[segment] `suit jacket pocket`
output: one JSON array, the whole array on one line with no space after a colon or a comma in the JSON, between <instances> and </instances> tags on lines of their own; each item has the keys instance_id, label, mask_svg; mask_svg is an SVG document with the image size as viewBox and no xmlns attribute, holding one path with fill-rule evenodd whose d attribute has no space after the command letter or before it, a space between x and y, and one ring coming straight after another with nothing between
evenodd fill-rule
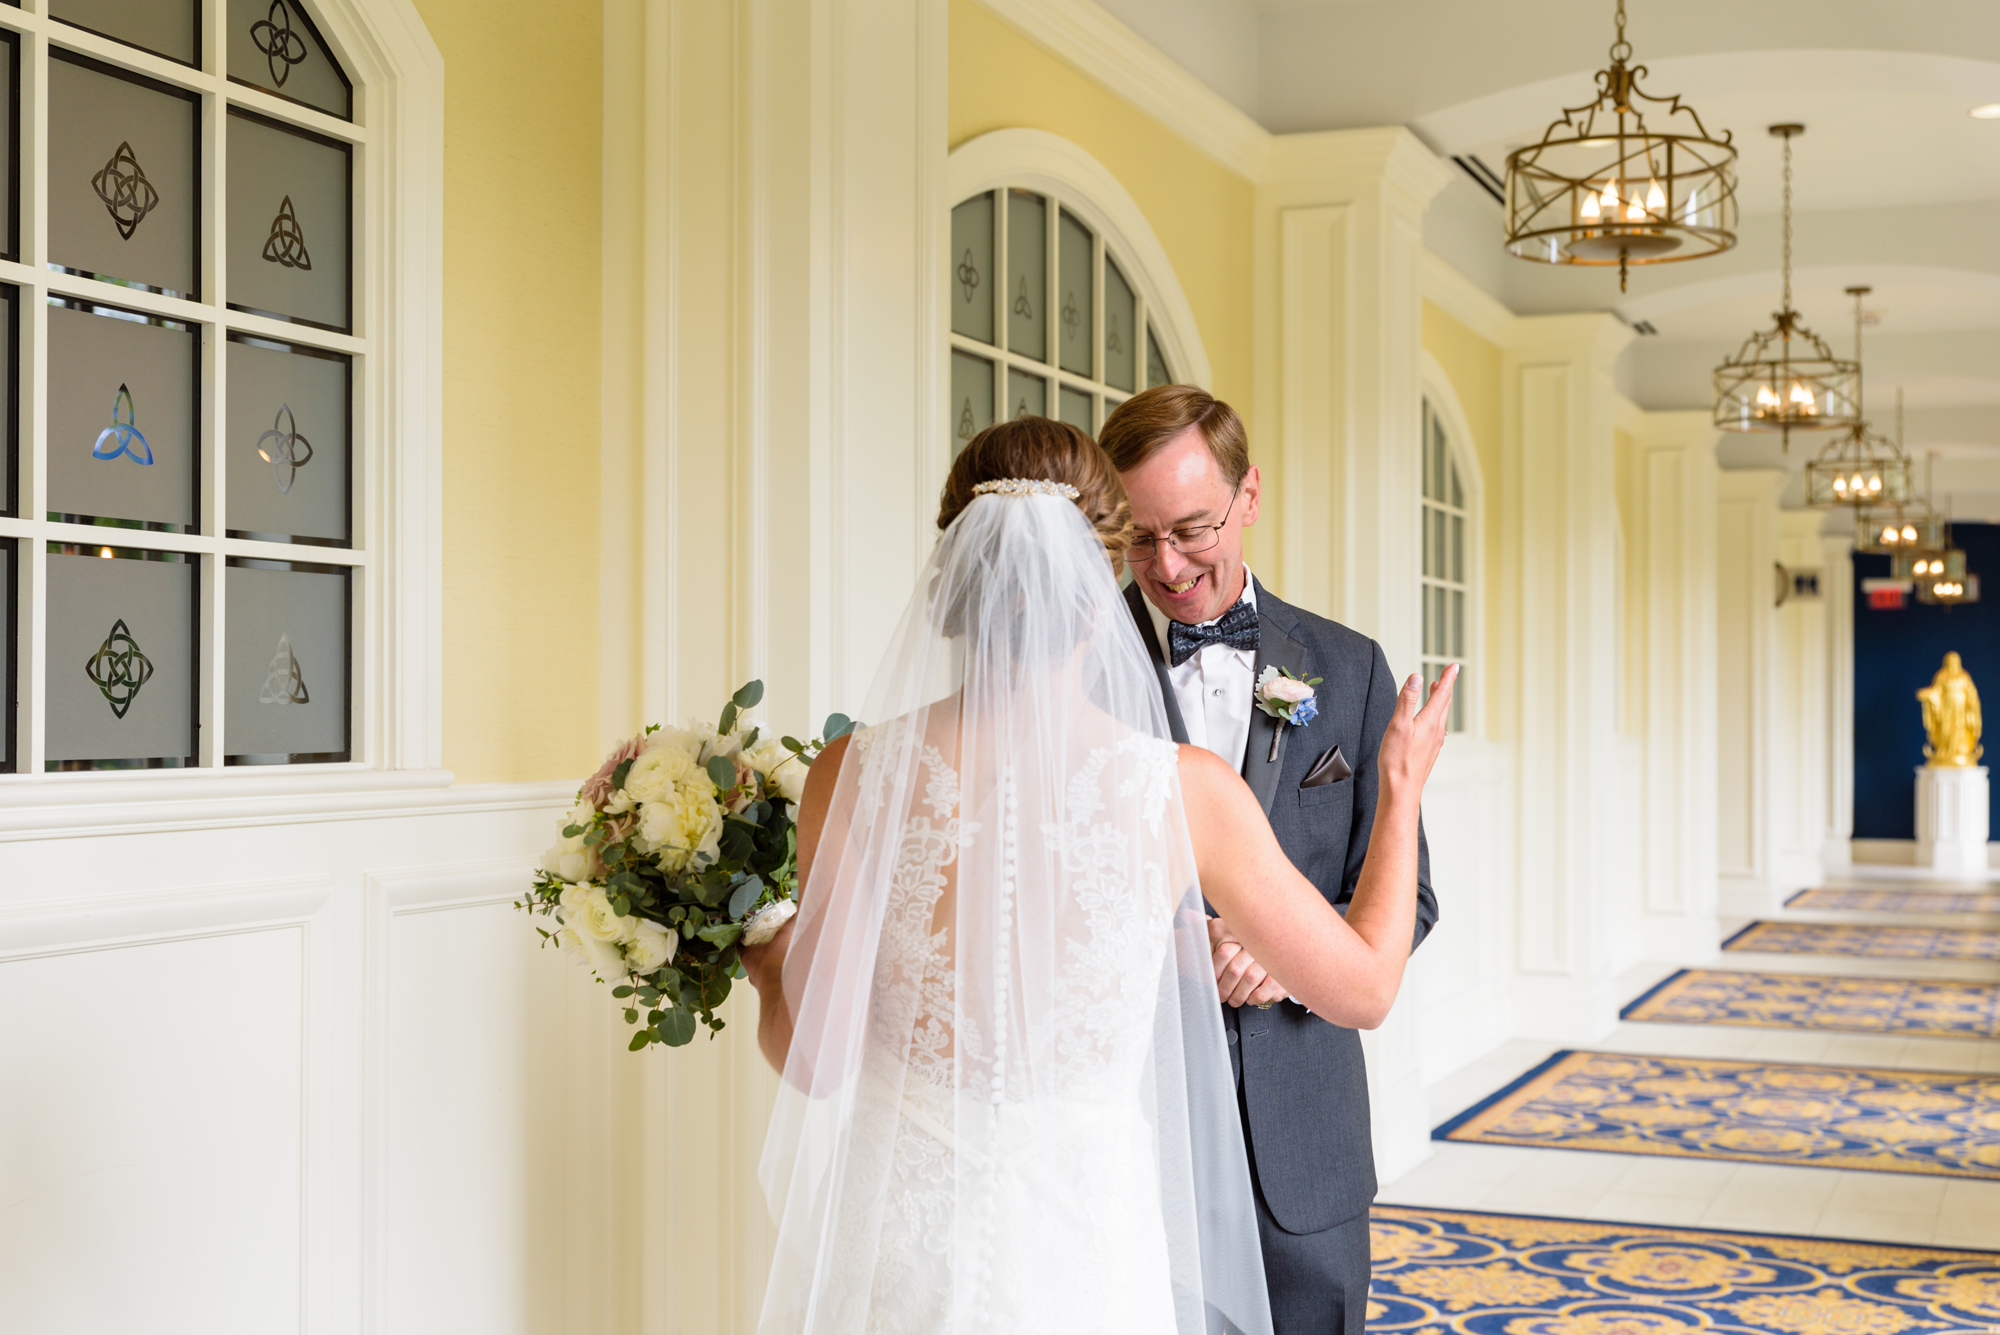
<instances>
[{"instance_id":1,"label":"suit jacket pocket","mask_svg":"<svg viewBox=\"0 0 2000 1335\"><path fill-rule=\"evenodd\" d=\"M1351 775L1333 782L1307 787L1301 786L1297 791L1300 806L1309 808L1351 802L1353 791L1353 779Z\"/></svg>"}]
</instances>

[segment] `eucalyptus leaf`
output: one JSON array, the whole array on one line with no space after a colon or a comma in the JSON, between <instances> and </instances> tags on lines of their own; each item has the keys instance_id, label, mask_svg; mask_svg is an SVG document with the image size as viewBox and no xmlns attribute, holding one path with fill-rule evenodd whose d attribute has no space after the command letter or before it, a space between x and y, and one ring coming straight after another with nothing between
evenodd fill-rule
<instances>
[{"instance_id":1,"label":"eucalyptus leaf","mask_svg":"<svg viewBox=\"0 0 2000 1335\"><path fill-rule=\"evenodd\" d=\"M695 1035L696 1023L693 1011L686 1009L676 1009L664 1015L657 1029L663 1042L670 1047L682 1046L691 1041Z\"/></svg>"},{"instance_id":2,"label":"eucalyptus leaf","mask_svg":"<svg viewBox=\"0 0 2000 1335\"><path fill-rule=\"evenodd\" d=\"M836 712L828 716L823 729L823 740L829 743L850 732L855 725L853 720L844 714Z\"/></svg>"},{"instance_id":3,"label":"eucalyptus leaf","mask_svg":"<svg viewBox=\"0 0 2000 1335\"><path fill-rule=\"evenodd\" d=\"M718 733L726 736L734 727L740 711L737 705L732 701L724 706L717 729Z\"/></svg>"},{"instance_id":4,"label":"eucalyptus leaf","mask_svg":"<svg viewBox=\"0 0 2000 1335\"><path fill-rule=\"evenodd\" d=\"M628 1051L638 1052L653 1042L653 1035L648 1031L643 1030L634 1034L628 1045Z\"/></svg>"},{"instance_id":5,"label":"eucalyptus leaf","mask_svg":"<svg viewBox=\"0 0 2000 1335\"><path fill-rule=\"evenodd\" d=\"M712 756L706 763L707 773L719 790L727 791L736 785L737 779L735 766L729 759L721 756Z\"/></svg>"},{"instance_id":6,"label":"eucalyptus leaf","mask_svg":"<svg viewBox=\"0 0 2000 1335\"><path fill-rule=\"evenodd\" d=\"M627 777L634 762L634 759L625 759L615 769L612 776L612 788L615 790L623 788Z\"/></svg>"},{"instance_id":7,"label":"eucalyptus leaf","mask_svg":"<svg viewBox=\"0 0 2000 1335\"><path fill-rule=\"evenodd\" d=\"M743 709L753 708L762 701L765 692L764 683L759 679L750 681L738 690L732 698L732 703Z\"/></svg>"},{"instance_id":8,"label":"eucalyptus leaf","mask_svg":"<svg viewBox=\"0 0 2000 1335\"><path fill-rule=\"evenodd\" d=\"M746 915L762 896L765 887L761 879L753 876L747 879L733 893L729 902L729 913L731 918L740 920Z\"/></svg>"}]
</instances>

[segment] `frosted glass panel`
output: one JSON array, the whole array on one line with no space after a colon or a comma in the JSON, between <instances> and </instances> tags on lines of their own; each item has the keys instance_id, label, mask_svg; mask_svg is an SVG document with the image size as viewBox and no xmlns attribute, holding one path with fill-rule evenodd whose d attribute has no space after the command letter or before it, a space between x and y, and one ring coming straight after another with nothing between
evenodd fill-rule
<instances>
[{"instance_id":1,"label":"frosted glass panel","mask_svg":"<svg viewBox=\"0 0 2000 1335\"><path fill-rule=\"evenodd\" d=\"M19 486L20 436L15 404L14 376L0 371L0 514L17 515L20 497ZM0 349L4 349L7 367L19 367L19 293L14 287L0 285Z\"/></svg>"},{"instance_id":2,"label":"frosted glass panel","mask_svg":"<svg viewBox=\"0 0 2000 1335\"><path fill-rule=\"evenodd\" d=\"M349 367L345 357L232 333L228 347L227 529L233 534L312 538L345 544L349 539Z\"/></svg>"},{"instance_id":3,"label":"frosted glass panel","mask_svg":"<svg viewBox=\"0 0 2000 1335\"><path fill-rule=\"evenodd\" d=\"M18 36L10 32L0 33L0 144L13 145L17 131L16 102L20 79L20 48ZM10 154L11 161L0 169L0 249L7 259L19 258L19 222L17 201L19 197L19 154Z\"/></svg>"},{"instance_id":4,"label":"frosted glass panel","mask_svg":"<svg viewBox=\"0 0 2000 1335\"><path fill-rule=\"evenodd\" d=\"M1175 383L1167 365L1156 335L1149 327L1147 339L1147 386Z\"/></svg>"},{"instance_id":5,"label":"frosted glass panel","mask_svg":"<svg viewBox=\"0 0 2000 1335\"><path fill-rule=\"evenodd\" d=\"M957 452L993 422L994 382L994 364L984 359L954 350L951 357L951 377L953 413L953 454Z\"/></svg>"},{"instance_id":6,"label":"frosted glass panel","mask_svg":"<svg viewBox=\"0 0 2000 1335\"><path fill-rule=\"evenodd\" d=\"M196 104L191 95L60 51L51 51L49 63L49 261L69 270L126 281L183 296L194 295L197 269Z\"/></svg>"},{"instance_id":7,"label":"frosted glass panel","mask_svg":"<svg viewBox=\"0 0 2000 1335\"><path fill-rule=\"evenodd\" d=\"M1105 328L1104 332L1105 382L1130 392L1138 387L1135 382L1137 351L1135 332L1136 301L1133 292L1116 263L1107 255L1105 265Z\"/></svg>"},{"instance_id":8,"label":"frosted glass panel","mask_svg":"<svg viewBox=\"0 0 2000 1335\"><path fill-rule=\"evenodd\" d=\"M196 63L196 0L51 0L48 11L52 17L189 65Z\"/></svg>"},{"instance_id":9,"label":"frosted glass panel","mask_svg":"<svg viewBox=\"0 0 2000 1335\"><path fill-rule=\"evenodd\" d=\"M348 328L349 155L345 146L232 110L228 121L228 218L226 247L230 306L340 330Z\"/></svg>"},{"instance_id":10,"label":"frosted glass panel","mask_svg":"<svg viewBox=\"0 0 2000 1335\"><path fill-rule=\"evenodd\" d=\"M223 742L230 763L282 763L288 761L347 759L348 746L349 580L346 572L277 562L231 560L225 573L226 627Z\"/></svg>"},{"instance_id":11,"label":"frosted glass panel","mask_svg":"<svg viewBox=\"0 0 2000 1335\"><path fill-rule=\"evenodd\" d=\"M1005 294L1010 350L1046 361L1046 314L1047 268L1046 205L1041 196L1010 190L1008 208L1008 278Z\"/></svg>"},{"instance_id":12,"label":"frosted glass panel","mask_svg":"<svg viewBox=\"0 0 2000 1335\"><path fill-rule=\"evenodd\" d=\"M194 566L173 554L119 552L117 559L52 551L47 558L47 604L61 612L47 619L47 759L53 766L76 761L189 762L194 750Z\"/></svg>"},{"instance_id":13,"label":"frosted glass panel","mask_svg":"<svg viewBox=\"0 0 2000 1335\"><path fill-rule=\"evenodd\" d=\"M951 327L954 332L989 344L993 343L994 267L993 195L986 192L955 206L952 215Z\"/></svg>"},{"instance_id":14,"label":"frosted glass panel","mask_svg":"<svg viewBox=\"0 0 2000 1335\"><path fill-rule=\"evenodd\" d=\"M330 54L309 11L295 0L228 0L226 44L230 79L351 120L351 88L344 74Z\"/></svg>"},{"instance_id":15,"label":"frosted glass panel","mask_svg":"<svg viewBox=\"0 0 2000 1335\"><path fill-rule=\"evenodd\" d=\"M1085 376L1092 375L1093 302L1092 263L1093 238L1088 229L1066 211L1061 214L1059 233L1059 340L1060 364L1063 369Z\"/></svg>"},{"instance_id":16,"label":"frosted glass panel","mask_svg":"<svg viewBox=\"0 0 2000 1335\"><path fill-rule=\"evenodd\" d=\"M1059 400L1059 415L1061 420L1077 427L1089 435L1093 430L1091 394L1065 386L1060 389Z\"/></svg>"},{"instance_id":17,"label":"frosted glass panel","mask_svg":"<svg viewBox=\"0 0 2000 1335\"><path fill-rule=\"evenodd\" d=\"M122 309L51 300L48 318L47 504L51 513L185 526L196 524L197 426L196 379L198 336L189 326L146 318Z\"/></svg>"},{"instance_id":18,"label":"frosted glass panel","mask_svg":"<svg viewBox=\"0 0 2000 1335\"><path fill-rule=\"evenodd\" d=\"M1026 416L1046 416L1046 382L1041 378L1010 369L1008 376L1008 416L1010 420Z\"/></svg>"}]
</instances>

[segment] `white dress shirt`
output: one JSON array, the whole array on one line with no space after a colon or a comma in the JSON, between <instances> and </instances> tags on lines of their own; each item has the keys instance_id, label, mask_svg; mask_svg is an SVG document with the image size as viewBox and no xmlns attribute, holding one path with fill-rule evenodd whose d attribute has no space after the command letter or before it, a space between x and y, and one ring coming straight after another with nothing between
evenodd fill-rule
<instances>
[{"instance_id":1,"label":"white dress shirt","mask_svg":"<svg viewBox=\"0 0 2000 1335\"><path fill-rule=\"evenodd\" d=\"M1171 664L1167 616L1147 599L1146 603L1162 653L1168 656L1168 677L1191 744L1211 750L1238 772L1242 772L1252 719L1256 668L1254 652L1216 643L1205 645L1177 667ZM1246 566L1244 590L1240 602L1256 605L1254 580Z\"/></svg>"}]
</instances>

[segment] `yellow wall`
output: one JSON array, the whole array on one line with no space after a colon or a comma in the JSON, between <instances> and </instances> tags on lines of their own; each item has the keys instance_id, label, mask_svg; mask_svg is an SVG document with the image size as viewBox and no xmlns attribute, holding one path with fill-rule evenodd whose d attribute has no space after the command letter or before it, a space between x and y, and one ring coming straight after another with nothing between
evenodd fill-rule
<instances>
[{"instance_id":1,"label":"yellow wall","mask_svg":"<svg viewBox=\"0 0 2000 1335\"><path fill-rule=\"evenodd\" d=\"M1422 345L1442 366L1465 414L1483 484L1481 515L1483 571L1482 603L1485 609L1485 643L1480 648L1484 664L1499 663L1498 585L1500 566L1498 509L1500 480L1501 397L1501 349L1428 300L1422 312ZM1487 690L1494 674L1482 671L1476 689ZM1490 721L1496 717L1490 693L1484 715Z\"/></svg>"},{"instance_id":2,"label":"yellow wall","mask_svg":"<svg viewBox=\"0 0 2000 1335\"><path fill-rule=\"evenodd\" d=\"M1251 392L1252 185L1104 86L1033 42L974 0L953 0L950 10L949 140L952 147L1000 128L1035 128L1059 135L1090 153L1121 182L1142 210L1170 260L1196 320L1212 368L1212 391L1249 419Z\"/></svg>"},{"instance_id":3,"label":"yellow wall","mask_svg":"<svg viewBox=\"0 0 2000 1335\"><path fill-rule=\"evenodd\" d=\"M462 783L579 777L596 763L598 738L598 537L600 382L600 141L602 110L601 8L590 0L530 4L522 0L415 0L445 62L444 286L444 761Z\"/></svg>"}]
</instances>

